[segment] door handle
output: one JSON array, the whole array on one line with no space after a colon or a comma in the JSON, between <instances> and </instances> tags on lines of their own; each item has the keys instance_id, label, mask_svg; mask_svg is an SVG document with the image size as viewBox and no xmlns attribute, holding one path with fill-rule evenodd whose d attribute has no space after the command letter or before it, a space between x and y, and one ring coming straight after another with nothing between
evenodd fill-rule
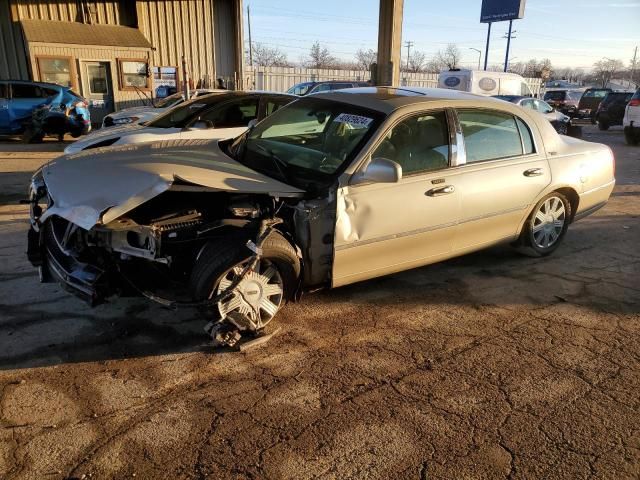
<instances>
[{"instance_id":1,"label":"door handle","mask_svg":"<svg viewBox=\"0 0 640 480\"><path fill-rule=\"evenodd\" d=\"M543 175L543 169L539 168L531 168L533 169L524 170L523 175L527 177L531 177Z\"/></svg>"},{"instance_id":2,"label":"door handle","mask_svg":"<svg viewBox=\"0 0 640 480\"><path fill-rule=\"evenodd\" d=\"M432 197L445 195L453 193L455 191L455 187L452 185L449 185L441 187L432 189L425 192L425 195Z\"/></svg>"}]
</instances>

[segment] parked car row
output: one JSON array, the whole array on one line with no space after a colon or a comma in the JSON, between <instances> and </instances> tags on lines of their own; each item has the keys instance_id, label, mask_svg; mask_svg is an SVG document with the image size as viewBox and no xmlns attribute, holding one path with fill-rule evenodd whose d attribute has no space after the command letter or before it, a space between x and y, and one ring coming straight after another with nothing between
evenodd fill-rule
<instances>
[{"instance_id":1,"label":"parked car row","mask_svg":"<svg viewBox=\"0 0 640 480\"><path fill-rule=\"evenodd\" d=\"M0 135L22 135L25 142L39 141L46 135L53 135L61 139L67 133L75 137L88 133L91 128L90 116L86 100L69 88L50 83L38 82L0 80Z\"/></svg>"},{"instance_id":2,"label":"parked car row","mask_svg":"<svg viewBox=\"0 0 640 480\"><path fill-rule=\"evenodd\" d=\"M139 294L166 305L202 307L214 340L231 345L241 332L260 333L287 301L299 298L302 291L337 287L462 255L502 242L510 242L533 256L549 255L560 245L571 223L605 205L614 186L614 156L608 147L558 135L548 120L532 108L452 90L411 88L369 87L319 93L299 98L290 95L248 92L215 93L182 103L144 126L107 127L104 133L177 128L186 134L214 129L242 129L244 133L219 140L177 135L161 142L115 145L124 134L110 144L57 158L34 174L30 188L31 226L28 236L28 257L45 282L56 281L94 305L123 294Z\"/></svg>"}]
</instances>

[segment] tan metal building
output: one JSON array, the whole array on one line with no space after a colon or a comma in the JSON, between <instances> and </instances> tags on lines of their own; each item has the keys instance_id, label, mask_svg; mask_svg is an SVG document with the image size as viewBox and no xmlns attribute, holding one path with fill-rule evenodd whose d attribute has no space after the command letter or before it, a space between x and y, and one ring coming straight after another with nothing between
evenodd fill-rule
<instances>
[{"instance_id":1,"label":"tan metal building","mask_svg":"<svg viewBox=\"0 0 640 480\"><path fill-rule=\"evenodd\" d=\"M230 88L242 88L243 64L242 0L148 0L130 1L122 0L86 1L56 0L50 1L28 0L0 0L0 79L47 81L70 86L90 101L94 123L110 111L141 103L155 94L160 86L175 86L180 89L184 73L182 59L184 55L191 88L215 88L216 78L223 78Z\"/></svg>"}]
</instances>

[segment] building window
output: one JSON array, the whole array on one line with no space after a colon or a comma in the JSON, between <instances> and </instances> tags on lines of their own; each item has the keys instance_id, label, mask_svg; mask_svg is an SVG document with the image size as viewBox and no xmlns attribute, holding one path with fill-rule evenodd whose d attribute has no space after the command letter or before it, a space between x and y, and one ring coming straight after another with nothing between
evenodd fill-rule
<instances>
[{"instance_id":1,"label":"building window","mask_svg":"<svg viewBox=\"0 0 640 480\"><path fill-rule=\"evenodd\" d=\"M178 68L171 66L158 66L152 67L153 77L153 86L155 90L155 94L157 98L163 98L168 96L177 92L178 86Z\"/></svg>"},{"instance_id":2,"label":"building window","mask_svg":"<svg viewBox=\"0 0 640 480\"><path fill-rule=\"evenodd\" d=\"M37 62L40 78L41 81L54 83L63 86L75 88L75 78L73 65L73 61L71 57L37 57Z\"/></svg>"},{"instance_id":3,"label":"building window","mask_svg":"<svg viewBox=\"0 0 640 480\"><path fill-rule=\"evenodd\" d=\"M149 69L148 62L143 59L118 59L120 90L135 90L140 89L145 90L149 90Z\"/></svg>"}]
</instances>

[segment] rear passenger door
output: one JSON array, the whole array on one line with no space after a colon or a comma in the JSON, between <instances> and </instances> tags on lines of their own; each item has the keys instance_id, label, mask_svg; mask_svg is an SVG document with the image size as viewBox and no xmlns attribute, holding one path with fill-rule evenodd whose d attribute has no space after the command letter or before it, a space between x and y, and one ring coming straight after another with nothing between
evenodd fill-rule
<instances>
[{"instance_id":1,"label":"rear passenger door","mask_svg":"<svg viewBox=\"0 0 640 480\"><path fill-rule=\"evenodd\" d=\"M454 252L472 251L497 242L513 238L517 235L519 226L540 194L551 181L550 170L537 132L532 131L535 126L528 126L526 122L510 113L495 110L463 109L456 111L464 140L465 164L459 167L460 175L458 182L461 203L459 224L454 241Z\"/></svg>"},{"instance_id":2,"label":"rear passenger door","mask_svg":"<svg viewBox=\"0 0 640 480\"><path fill-rule=\"evenodd\" d=\"M19 129L22 123L30 119L33 111L36 107L47 102L47 95L43 88L36 85L25 83L13 83L11 86L10 115L10 121L12 125L12 129Z\"/></svg>"}]
</instances>

